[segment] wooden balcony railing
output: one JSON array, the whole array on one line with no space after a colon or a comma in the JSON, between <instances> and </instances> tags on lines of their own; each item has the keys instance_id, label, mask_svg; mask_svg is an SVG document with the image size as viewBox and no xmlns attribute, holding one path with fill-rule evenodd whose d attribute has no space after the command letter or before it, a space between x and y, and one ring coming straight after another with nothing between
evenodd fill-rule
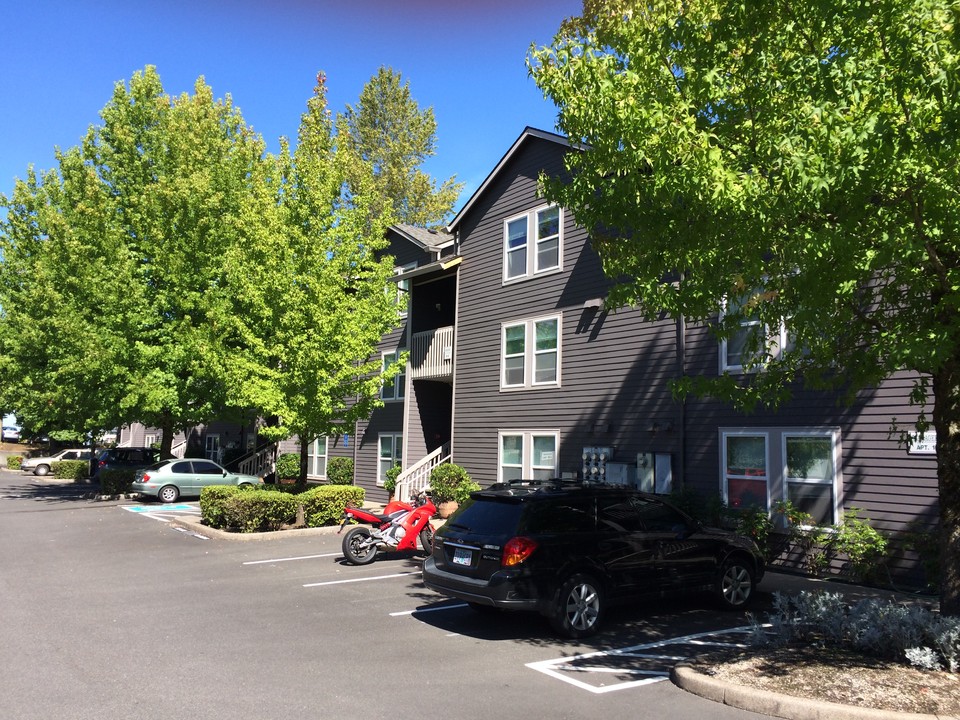
<instances>
[{"instance_id":1,"label":"wooden balcony railing","mask_svg":"<svg viewBox=\"0 0 960 720\"><path fill-rule=\"evenodd\" d=\"M429 331L413 333L409 355L411 379L431 379L438 380L452 379L453 371L453 350L454 328L450 326Z\"/></svg>"}]
</instances>

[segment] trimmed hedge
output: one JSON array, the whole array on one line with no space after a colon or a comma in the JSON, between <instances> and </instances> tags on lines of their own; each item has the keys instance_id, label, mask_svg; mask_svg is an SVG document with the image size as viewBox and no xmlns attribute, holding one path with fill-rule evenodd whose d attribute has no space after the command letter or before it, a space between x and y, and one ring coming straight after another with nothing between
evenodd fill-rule
<instances>
[{"instance_id":1,"label":"trimmed hedge","mask_svg":"<svg viewBox=\"0 0 960 720\"><path fill-rule=\"evenodd\" d=\"M23 457L14 455L12 456L7 456L7 465L8 469L19 470L21 468Z\"/></svg>"},{"instance_id":2,"label":"trimmed hedge","mask_svg":"<svg viewBox=\"0 0 960 720\"><path fill-rule=\"evenodd\" d=\"M304 521L309 528L337 524L346 505L361 505L365 495L363 488L352 486L326 485L316 487L299 494L294 494L278 489L243 489L233 486L210 486L202 489L200 499L201 518L204 524L210 527L243 532L256 532L280 530L286 525L294 525L297 519L298 511L302 506Z\"/></svg>"},{"instance_id":3,"label":"trimmed hedge","mask_svg":"<svg viewBox=\"0 0 960 720\"><path fill-rule=\"evenodd\" d=\"M116 495L131 493L131 484L135 479L136 471L131 469L108 469L99 471L98 476L100 484L101 493L107 495Z\"/></svg>"},{"instance_id":4,"label":"trimmed hedge","mask_svg":"<svg viewBox=\"0 0 960 720\"><path fill-rule=\"evenodd\" d=\"M299 478L300 474L300 455L296 453L284 453L279 456L276 463L276 476L278 480L294 480Z\"/></svg>"},{"instance_id":5,"label":"trimmed hedge","mask_svg":"<svg viewBox=\"0 0 960 720\"><path fill-rule=\"evenodd\" d=\"M51 469L54 476L59 479L65 479L80 480L88 477L90 464L87 460L69 460L67 461L57 461L52 464Z\"/></svg>"},{"instance_id":6,"label":"trimmed hedge","mask_svg":"<svg viewBox=\"0 0 960 720\"><path fill-rule=\"evenodd\" d=\"M328 483L332 485L352 485L354 480L354 464L352 458L337 456L328 459L326 471L326 478Z\"/></svg>"}]
</instances>

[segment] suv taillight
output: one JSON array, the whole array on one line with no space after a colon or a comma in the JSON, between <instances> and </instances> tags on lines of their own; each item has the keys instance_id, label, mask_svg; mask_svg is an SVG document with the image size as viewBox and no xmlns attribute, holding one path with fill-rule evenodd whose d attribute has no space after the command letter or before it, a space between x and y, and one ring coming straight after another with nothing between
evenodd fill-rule
<instances>
[{"instance_id":1,"label":"suv taillight","mask_svg":"<svg viewBox=\"0 0 960 720\"><path fill-rule=\"evenodd\" d=\"M535 551L538 546L537 542L529 538L523 537L514 537L505 544L501 564L504 567L509 567L521 564Z\"/></svg>"}]
</instances>

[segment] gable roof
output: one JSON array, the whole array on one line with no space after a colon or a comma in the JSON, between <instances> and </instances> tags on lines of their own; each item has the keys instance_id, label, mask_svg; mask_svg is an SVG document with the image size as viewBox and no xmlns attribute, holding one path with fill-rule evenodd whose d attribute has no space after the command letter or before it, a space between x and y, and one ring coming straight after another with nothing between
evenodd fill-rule
<instances>
[{"instance_id":1,"label":"gable roof","mask_svg":"<svg viewBox=\"0 0 960 720\"><path fill-rule=\"evenodd\" d=\"M572 143L564 136L554 133L537 129L527 126L479 187L464 205L446 228L447 232L454 233L457 225L470 210L487 189L496 179L500 172L526 142L533 138L549 141L567 147L580 148L578 144Z\"/></svg>"},{"instance_id":2,"label":"gable roof","mask_svg":"<svg viewBox=\"0 0 960 720\"><path fill-rule=\"evenodd\" d=\"M403 238L424 250L436 252L454 242L454 237L444 229L432 229L419 227L407 224L391 225L389 229L395 232Z\"/></svg>"}]
</instances>

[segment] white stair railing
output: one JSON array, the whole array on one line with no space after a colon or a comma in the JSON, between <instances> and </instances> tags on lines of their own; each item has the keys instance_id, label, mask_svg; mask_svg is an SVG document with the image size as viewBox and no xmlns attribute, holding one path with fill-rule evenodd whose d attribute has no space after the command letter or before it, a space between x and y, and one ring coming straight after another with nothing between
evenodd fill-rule
<instances>
[{"instance_id":1,"label":"white stair railing","mask_svg":"<svg viewBox=\"0 0 960 720\"><path fill-rule=\"evenodd\" d=\"M432 452L410 467L398 474L395 493L398 500L406 502L430 486L430 476L433 469L444 462L449 462L451 458L449 444L445 444Z\"/></svg>"},{"instance_id":2,"label":"white stair railing","mask_svg":"<svg viewBox=\"0 0 960 720\"><path fill-rule=\"evenodd\" d=\"M278 445L275 443L263 447L256 451L236 461L237 473L259 476L269 475L275 471Z\"/></svg>"}]
</instances>

